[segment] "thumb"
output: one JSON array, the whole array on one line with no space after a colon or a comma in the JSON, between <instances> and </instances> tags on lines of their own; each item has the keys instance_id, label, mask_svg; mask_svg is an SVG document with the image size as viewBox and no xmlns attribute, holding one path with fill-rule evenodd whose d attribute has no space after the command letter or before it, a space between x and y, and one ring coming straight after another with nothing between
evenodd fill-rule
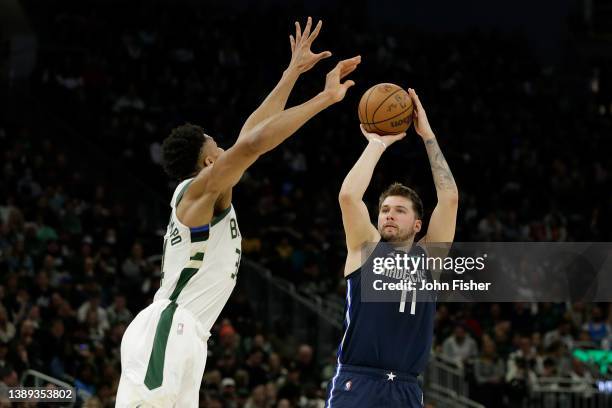
<instances>
[{"instance_id":1,"label":"thumb","mask_svg":"<svg viewBox=\"0 0 612 408\"><path fill-rule=\"evenodd\" d=\"M348 89L356 84L355 83L353 80L347 80L342 84L345 89Z\"/></svg>"},{"instance_id":2,"label":"thumb","mask_svg":"<svg viewBox=\"0 0 612 408\"><path fill-rule=\"evenodd\" d=\"M316 56L317 61L323 59L328 58L333 54L329 51L326 51L322 52L314 55Z\"/></svg>"},{"instance_id":3,"label":"thumb","mask_svg":"<svg viewBox=\"0 0 612 408\"><path fill-rule=\"evenodd\" d=\"M402 133L395 135L391 136L387 136L387 138L391 140L391 143L393 143L402 139L406 136L406 132L402 132Z\"/></svg>"}]
</instances>

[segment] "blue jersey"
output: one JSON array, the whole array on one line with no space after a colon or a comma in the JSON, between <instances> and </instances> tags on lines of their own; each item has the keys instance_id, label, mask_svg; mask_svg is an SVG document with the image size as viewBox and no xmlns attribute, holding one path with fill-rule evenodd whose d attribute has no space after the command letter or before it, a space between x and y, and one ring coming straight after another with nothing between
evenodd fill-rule
<instances>
[{"instance_id":1,"label":"blue jersey","mask_svg":"<svg viewBox=\"0 0 612 408\"><path fill-rule=\"evenodd\" d=\"M388 244L379 243L365 263L358 269L347 276L347 290L345 310L344 333L338 352L338 364L343 365L361 366L406 373L416 376L424 371L428 362L432 343L435 312L435 297L427 291L400 291L386 295L385 301L363 301L363 288L379 276L374 274L372 261L375 256L388 256ZM432 276L430 270L424 269L416 273L411 274L409 279L414 280L417 289L421 287L420 281L425 280L431 282ZM425 257L425 251L415 244L407 255L413 257Z\"/></svg>"}]
</instances>

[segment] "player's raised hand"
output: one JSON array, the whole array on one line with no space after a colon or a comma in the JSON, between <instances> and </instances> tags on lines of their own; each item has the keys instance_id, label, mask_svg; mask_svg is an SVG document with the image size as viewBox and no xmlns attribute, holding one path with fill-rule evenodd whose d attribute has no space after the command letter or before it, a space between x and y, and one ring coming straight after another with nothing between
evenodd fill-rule
<instances>
[{"instance_id":1,"label":"player's raised hand","mask_svg":"<svg viewBox=\"0 0 612 408\"><path fill-rule=\"evenodd\" d=\"M322 20L319 21L311 33L312 22L312 18L308 17L306 25L302 34L299 22L295 22L296 29L295 36L290 35L290 42L292 54L291 60L289 66L290 69L294 69L300 74L305 72L312 68L317 62L332 55L330 51L324 51L316 54L311 51L311 45L318 35L322 26Z\"/></svg>"},{"instance_id":2,"label":"player's raised hand","mask_svg":"<svg viewBox=\"0 0 612 408\"><path fill-rule=\"evenodd\" d=\"M382 144L385 148L385 149L395 142L402 139L406 136L406 131L396 135L388 135L382 136L376 133L366 131L366 130L362 124L360 124L360 128L362 133L366 138L369 142L375 140Z\"/></svg>"},{"instance_id":3,"label":"player's raised hand","mask_svg":"<svg viewBox=\"0 0 612 408\"><path fill-rule=\"evenodd\" d=\"M361 61L361 56L357 56L352 58L340 61L336 66L336 67L329 72L326 77L325 90L323 91L329 95L334 103L342 100L346 94L346 92L351 86L355 85L355 81L349 80L342 83L341 80L342 79L355 70Z\"/></svg>"},{"instance_id":4,"label":"player's raised hand","mask_svg":"<svg viewBox=\"0 0 612 408\"><path fill-rule=\"evenodd\" d=\"M413 120L417 134L424 139L429 139L435 137L435 136L427 118L426 112L421 103L417 94L414 89L410 88L409 87L408 91L413 103Z\"/></svg>"}]
</instances>

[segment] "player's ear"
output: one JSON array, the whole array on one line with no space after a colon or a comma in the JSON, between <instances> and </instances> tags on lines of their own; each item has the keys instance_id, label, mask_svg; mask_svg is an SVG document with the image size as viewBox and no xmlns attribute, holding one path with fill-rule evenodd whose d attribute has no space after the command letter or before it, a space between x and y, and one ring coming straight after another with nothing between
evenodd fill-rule
<instances>
[{"instance_id":1,"label":"player's ear","mask_svg":"<svg viewBox=\"0 0 612 408\"><path fill-rule=\"evenodd\" d=\"M206 167L211 166L214 162L214 158L210 156L205 156L204 161L204 167Z\"/></svg>"},{"instance_id":2,"label":"player's ear","mask_svg":"<svg viewBox=\"0 0 612 408\"><path fill-rule=\"evenodd\" d=\"M422 225L422 220L418 219L415 221L414 228L414 232L417 233L421 231Z\"/></svg>"}]
</instances>

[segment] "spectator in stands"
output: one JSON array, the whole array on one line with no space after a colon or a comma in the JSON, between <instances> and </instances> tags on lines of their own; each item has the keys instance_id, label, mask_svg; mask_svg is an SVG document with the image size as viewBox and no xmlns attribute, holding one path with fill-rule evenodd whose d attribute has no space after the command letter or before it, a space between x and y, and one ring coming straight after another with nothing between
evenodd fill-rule
<instances>
[{"instance_id":1,"label":"spectator in stands","mask_svg":"<svg viewBox=\"0 0 612 408\"><path fill-rule=\"evenodd\" d=\"M142 244L139 242L135 242L132 246L130 257L125 260L122 265L122 269L123 277L128 280L129 284L140 286L142 279L149 270L150 267L144 258L144 252Z\"/></svg>"},{"instance_id":2,"label":"spectator in stands","mask_svg":"<svg viewBox=\"0 0 612 408\"><path fill-rule=\"evenodd\" d=\"M530 305L524 302L518 302L513 304L511 310L509 319L512 325L512 329L517 333L523 335L527 335L533 332L534 326L534 311L530 307Z\"/></svg>"},{"instance_id":3,"label":"spectator in stands","mask_svg":"<svg viewBox=\"0 0 612 408\"><path fill-rule=\"evenodd\" d=\"M581 330L586 321L586 308L584 302L577 302L572 304L568 311L569 318L572 322L572 326Z\"/></svg>"},{"instance_id":4,"label":"spectator in stands","mask_svg":"<svg viewBox=\"0 0 612 408\"><path fill-rule=\"evenodd\" d=\"M576 388L576 391L582 391L584 397L589 398L594 392L594 381L593 377L590 372L586 369L585 364L581 361L577 359L572 359L572 368L570 372L570 378L577 383L574 387Z\"/></svg>"},{"instance_id":5,"label":"spectator in stands","mask_svg":"<svg viewBox=\"0 0 612 408\"><path fill-rule=\"evenodd\" d=\"M81 323L85 323L90 321L90 315L92 314L103 331L109 327L109 323L107 313L105 309L101 305L101 295L99 289L95 289L89 296L87 300L80 306L77 312L77 320Z\"/></svg>"},{"instance_id":6,"label":"spectator in stands","mask_svg":"<svg viewBox=\"0 0 612 408\"><path fill-rule=\"evenodd\" d=\"M610 326L605 319L602 310L599 306L594 306L591 311L591 318L582 326L583 330L587 332L592 340L600 347L602 340L606 339L612 332Z\"/></svg>"},{"instance_id":7,"label":"spectator in stands","mask_svg":"<svg viewBox=\"0 0 612 408\"><path fill-rule=\"evenodd\" d=\"M114 301L112 305L107 308L108 321L110 325L115 325L113 324L120 323L129 324L133 318L133 315L126 305L126 299L124 294L119 293L115 295Z\"/></svg>"},{"instance_id":8,"label":"spectator in stands","mask_svg":"<svg viewBox=\"0 0 612 408\"><path fill-rule=\"evenodd\" d=\"M45 355L45 366L49 373L53 376L60 379L64 378L66 371L66 366L71 358L71 349L69 345L69 342L65 335L65 325L63 320L59 318L55 318L51 323L47 339L45 343L46 348L47 347L54 352Z\"/></svg>"},{"instance_id":9,"label":"spectator in stands","mask_svg":"<svg viewBox=\"0 0 612 408\"><path fill-rule=\"evenodd\" d=\"M267 379L267 374L263 366L264 361L264 357L263 353L260 349L256 348L249 352L244 365L242 368L248 373L249 377L249 389L259 385L266 383Z\"/></svg>"},{"instance_id":10,"label":"spectator in stands","mask_svg":"<svg viewBox=\"0 0 612 408\"><path fill-rule=\"evenodd\" d=\"M7 395L8 388L12 387L16 387L19 385L18 378L17 374L13 367L9 365L4 365L6 366L0 367L0 396Z\"/></svg>"},{"instance_id":11,"label":"spectator in stands","mask_svg":"<svg viewBox=\"0 0 612 408\"><path fill-rule=\"evenodd\" d=\"M224 378L221 382L221 388L220 393L225 403L225 408L237 408L237 404L236 399L237 399L236 388L236 381L232 378Z\"/></svg>"},{"instance_id":12,"label":"spectator in stands","mask_svg":"<svg viewBox=\"0 0 612 408\"><path fill-rule=\"evenodd\" d=\"M504 356L508 356L513 349L510 338L510 331L511 325L508 321L495 324L492 331L492 336L497 346L497 349L500 354Z\"/></svg>"},{"instance_id":13,"label":"spectator in stands","mask_svg":"<svg viewBox=\"0 0 612 408\"><path fill-rule=\"evenodd\" d=\"M300 371L295 363L291 363L288 368L288 372L287 376L285 380L279 387L278 396L279 400L286 399L294 406L297 406L300 397L302 393L302 390L300 378Z\"/></svg>"},{"instance_id":14,"label":"spectator in stands","mask_svg":"<svg viewBox=\"0 0 612 408\"><path fill-rule=\"evenodd\" d=\"M559 387L557 367L555 361L551 358L546 358L543 362L543 367L542 372L538 375L530 375L528 380L529 384L533 384L537 383L540 389L556 391Z\"/></svg>"},{"instance_id":15,"label":"spectator in stands","mask_svg":"<svg viewBox=\"0 0 612 408\"><path fill-rule=\"evenodd\" d=\"M525 373L535 369L537 355L535 350L532 345L530 337L526 336L522 336L519 340L519 349L509 355L507 364L508 370L506 376L506 381L510 382L515 378L527 378Z\"/></svg>"},{"instance_id":16,"label":"spectator in stands","mask_svg":"<svg viewBox=\"0 0 612 408\"><path fill-rule=\"evenodd\" d=\"M0 340L0 368L4 367L8 365L9 365L7 360L8 350L8 343Z\"/></svg>"},{"instance_id":17,"label":"spectator in stands","mask_svg":"<svg viewBox=\"0 0 612 408\"><path fill-rule=\"evenodd\" d=\"M571 350L566 348L566 346L560 341L555 341L546 348L542 352L538 353L536 360L536 373L540 375L543 371L543 363L546 359L550 359L555 363L556 373L569 373L571 370L571 360L570 354Z\"/></svg>"},{"instance_id":18,"label":"spectator in stands","mask_svg":"<svg viewBox=\"0 0 612 408\"><path fill-rule=\"evenodd\" d=\"M497 354L494 341L488 335L484 335L482 340L482 352L480 356L474 363L474 374L476 382L478 386L475 398L487 407L491 406L495 406L499 404L499 398L502 393L505 374L505 368L503 360Z\"/></svg>"},{"instance_id":19,"label":"spectator in stands","mask_svg":"<svg viewBox=\"0 0 612 408\"><path fill-rule=\"evenodd\" d=\"M269 408L270 406L267 401L266 395L265 386L260 384L254 387L251 393L250 397L246 402L244 408Z\"/></svg>"},{"instance_id":20,"label":"spectator in stands","mask_svg":"<svg viewBox=\"0 0 612 408\"><path fill-rule=\"evenodd\" d=\"M280 356L277 352L272 352L268 358L267 373L267 377L268 381L271 381L278 384L281 379L284 380L287 374L287 369L282 365L282 361Z\"/></svg>"},{"instance_id":21,"label":"spectator in stands","mask_svg":"<svg viewBox=\"0 0 612 408\"><path fill-rule=\"evenodd\" d=\"M478 348L474 339L466 332L465 328L461 323L455 326L453 335L449 337L444 341L442 349L443 354L450 359L455 361L459 366L463 366L467 360L476 357L478 354Z\"/></svg>"},{"instance_id":22,"label":"spectator in stands","mask_svg":"<svg viewBox=\"0 0 612 408\"><path fill-rule=\"evenodd\" d=\"M499 220L497 215L495 211L490 211L487 216L480 221L478 225L478 230L481 241L502 241L502 236L503 226Z\"/></svg>"},{"instance_id":23,"label":"spectator in stands","mask_svg":"<svg viewBox=\"0 0 612 408\"><path fill-rule=\"evenodd\" d=\"M300 379L303 385L309 384L319 386L321 381L319 375L319 368L314 358L313 348L309 345L303 344L298 347L296 361L297 368L300 372Z\"/></svg>"},{"instance_id":24,"label":"spectator in stands","mask_svg":"<svg viewBox=\"0 0 612 408\"><path fill-rule=\"evenodd\" d=\"M273 382L269 382L265 384L265 387L266 399L270 407L275 407L277 404L278 389L276 384Z\"/></svg>"},{"instance_id":25,"label":"spectator in stands","mask_svg":"<svg viewBox=\"0 0 612 408\"><path fill-rule=\"evenodd\" d=\"M12 340L15 335L16 331L15 327L12 322L8 320L7 311L5 307L0 302L0 342L6 343Z\"/></svg>"}]
</instances>

